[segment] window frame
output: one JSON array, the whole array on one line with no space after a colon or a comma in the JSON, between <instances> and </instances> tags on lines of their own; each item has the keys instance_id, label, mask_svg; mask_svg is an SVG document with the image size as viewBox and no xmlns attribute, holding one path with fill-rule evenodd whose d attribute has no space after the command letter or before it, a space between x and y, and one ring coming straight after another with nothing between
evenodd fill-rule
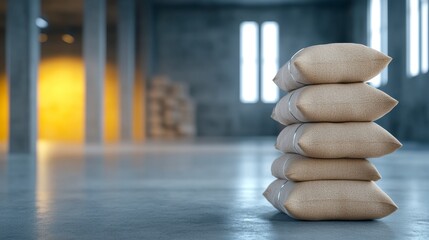
<instances>
[{"instance_id":1,"label":"window frame","mask_svg":"<svg viewBox=\"0 0 429 240\"><path fill-rule=\"evenodd\" d=\"M406 25L407 29L406 44L407 59L406 64L406 70L408 78L413 78L419 76L419 75L428 73L429 69L429 29L428 31L429 23L428 24L429 16L429 4L428 0L407 0L406 5Z\"/></svg>"},{"instance_id":2,"label":"window frame","mask_svg":"<svg viewBox=\"0 0 429 240\"><path fill-rule=\"evenodd\" d=\"M280 50L279 52L280 32L280 28L278 22L273 20L259 21L247 20L240 22L240 86L240 102L246 104L253 104L257 103L270 104L276 103L280 97L280 92L277 86L272 81L279 68L279 58ZM256 77L256 87L251 88L256 92L256 98L252 101L248 101L243 98L243 91L250 88L243 87L246 80L243 78L247 72L243 68L243 62L247 59L243 59L243 46L244 46L242 38L243 38L242 27L244 23L256 23L257 27L256 41L257 49L256 48L257 62L256 69L253 73ZM275 59L268 60L266 59L268 46L264 45L264 34L267 30L265 26L270 26L270 23L275 29L276 39L270 42L275 44L274 51L276 51L273 55ZM275 63L271 73L267 74L265 70L269 68L265 63L272 60L276 62ZM266 93L271 91L273 91L275 97L272 98ZM267 87L271 89L267 91Z\"/></svg>"},{"instance_id":3,"label":"window frame","mask_svg":"<svg viewBox=\"0 0 429 240\"><path fill-rule=\"evenodd\" d=\"M257 103L259 100L259 93L260 89L259 85L259 64L260 60L259 51L259 24L254 21L244 21L240 23L240 54L240 71L240 103ZM245 38L251 38L252 41L245 41ZM249 79L252 79L251 83ZM252 37L249 35L254 35Z\"/></svg>"},{"instance_id":4,"label":"window frame","mask_svg":"<svg viewBox=\"0 0 429 240\"><path fill-rule=\"evenodd\" d=\"M368 0L367 19L367 42L368 46L382 52L387 55L388 53L388 2L387 0ZM378 88L387 84L388 82L388 67L386 67L381 73L372 79L367 82L371 85ZM373 7L377 6L379 13L376 26L374 26L374 20L373 18L375 14ZM379 41L374 44L374 38L375 33L378 35ZM379 3L376 5L376 1Z\"/></svg>"}]
</instances>

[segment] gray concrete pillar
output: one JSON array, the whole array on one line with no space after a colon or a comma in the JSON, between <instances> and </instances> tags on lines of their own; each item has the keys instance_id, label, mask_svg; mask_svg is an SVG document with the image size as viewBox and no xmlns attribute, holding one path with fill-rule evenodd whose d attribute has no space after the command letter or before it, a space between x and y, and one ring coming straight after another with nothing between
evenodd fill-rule
<instances>
[{"instance_id":1,"label":"gray concrete pillar","mask_svg":"<svg viewBox=\"0 0 429 240\"><path fill-rule=\"evenodd\" d=\"M6 35L6 68L9 87L9 153L14 154L32 154L36 152L37 142L37 88L40 47L38 39L39 30L36 25L36 20L40 12L40 4L39 0L7 0Z\"/></svg>"},{"instance_id":2,"label":"gray concrete pillar","mask_svg":"<svg viewBox=\"0 0 429 240\"><path fill-rule=\"evenodd\" d=\"M144 89L148 89L150 81L152 77L154 70L154 66L155 58L154 50L156 49L155 32L154 25L153 0L146 0L144 1L138 1L139 6L138 7L139 11L138 18L138 37L139 41L138 46L138 65L139 75L141 79L145 85ZM149 132L150 124L147 124L147 113L143 111L143 116L146 120L145 128L144 132L147 138ZM145 99L143 105L148 106ZM145 111L147 108L145 106Z\"/></svg>"},{"instance_id":3,"label":"gray concrete pillar","mask_svg":"<svg viewBox=\"0 0 429 240\"><path fill-rule=\"evenodd\" d=\"M118 2L118 58L120 90L120 132L121 140L126 142L132 140L133 118L133 92L135 76L135 32L136 28L135 21L135 0L122 0Z\"/></svg>"},{"instance_id":4,"label":"gray concrete pillar","mask_svg":"<svg viewBox=\"0 0 429 240\"><path fill-rule=\"evenodd\" d=\"M149 79L153 75L154 69L155 56L154 51L156 48L156 41L154 40L155 36L153 6L153 0L140 1L139 9L140 13L139 24L139 41L140 49L139 54L140 54L139 58L140 62L139 67L141 68L143 79Z\"/></svg>"},{"instance_id":5,"label":"gray concrete pillar","mask_svg":"<svg viewBox=\"0 0 429 240\"><path fill-rule=\"evenodd\" d=\"M85 63L85 133L85 141L88 143L102 143L104 138L104 90L106 49L106 5L105 0L84 0L84 7L83 41L83 48Z\"/></svg>"}]
</instances>

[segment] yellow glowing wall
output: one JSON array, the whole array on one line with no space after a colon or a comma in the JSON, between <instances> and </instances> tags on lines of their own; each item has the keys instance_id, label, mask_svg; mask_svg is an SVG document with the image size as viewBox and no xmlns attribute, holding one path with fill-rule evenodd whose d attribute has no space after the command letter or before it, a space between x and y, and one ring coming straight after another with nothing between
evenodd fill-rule
<instances>
[{"instance_id":1,"label":"yellow glowing wall","mask_svg":"<svg viewBox=\"0 0 429 240\"><path fill-rule=\"evenodd\" d=\"M55 141L76 142L83 142L84 138L84 68L82 59L69 57L56 57L41 61L40 65L39 92L39 139ZM105 107L104 111L105 117L105 140L108 142L114 142L119 140L119 104L117 72L115 67L107 63L106 68L105 95Z\"/></svg>"},{"instance_id":2,"label":"yellow glowing wall","mask_svg":"<svg viewBox=\"0 0 429 240\"><path fill-rule=\"evenodd\" d=\"M0 77L0 143L2 143L7 142L8 130L8 96L7 83L7 79L5 74L1 74Z\"/></svg>"},{"instance_id":3,"label":"yellow glowing wall","mask_svg":"<svg viewBox=\"0 0 429 240\"><path fill-rule=\"evenodd\" d=\"M53 58L45 59L41 61L39 71L38 102L39 126L39 139L69 142L83 142L84 136L84 69L82 60L76 57L55 57Z\"/></svg>"},{"instance_id":4,"label":"yellow glowing wall","mask_svg":"<svg viewBox=\"0 0 429 240\"><path fill-rule=\"evenodd\" d=\"M105 95L105 127L104 125L105 132L105 138L106 142L117 142L119 139L119 113L120 115L119 108L119 82L117 76L117 69L112 65L108 64L106 67Z\"/></svg>"},{"instance_id":5,"label":"yellow glowing wall","mask_svg":"<svg viewBox=\"0 0 429 240\"><path fill-rule=\"evenodd\" d=\"M84 139L84 68L82 59L78 57L51 57L41 61L39 71L38 98L39 139L60 142L74 142L81 143ZM105 92L105 138L106 142L115 142L119 141L119 84L115 65L107 64L106 69ZM140 141L144 139L144 85L142 80L138 80L135 84L134 93L133 140ZM0 76L0 142L6 142L8 131L8 100L6 75Z\"/></svg>"}]
</instances>

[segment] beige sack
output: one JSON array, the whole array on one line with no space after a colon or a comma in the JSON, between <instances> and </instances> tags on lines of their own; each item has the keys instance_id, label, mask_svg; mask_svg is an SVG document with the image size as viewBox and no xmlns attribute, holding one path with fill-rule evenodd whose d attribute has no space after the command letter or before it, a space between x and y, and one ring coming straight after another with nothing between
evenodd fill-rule
<instances>
[{"instance_id":1,"label":"beige sack","mask_svg":"<svg viewBox=\"0 0 429 240\"><path fill-rule=\"evenodd\" d=\"M285 154L276 159L271 166L271 171L273 176L282 179L288 179L294 181L330 180L364 180L368 181L371 180L375 181L380 179L381 177L374 165L365 159L324 159L310 158L295 154Z\"/></svg>"},{"instance_id":2,"label":"beige sack","mask_svg":"<svg viewBox=\"0 0 429 240\"><path fill-rule=\"evenodd\" d=\"M381 190L374 182L370 181L325 180L321 181L317 181L295 182L287 180L278 180L272 182L263 194L268 201L276 208L294 218L302 220L361 220L376 219L384 217L394 212L398 208L388 195Z\"/></svg>"},{"instance_id":3,"label":"beige sack","mask_svg":"<svg viewBox=\"0 0 429 240\"><path fill-rule=\"evenodd\" d=\"M316 158L366 158L379 157L390 153L403 146L397 139L384 129L375 123L371 122L350 122L348 123L313 123L293 124L286 127L279 134L275 147L279 150L286 153L296 153L305 156Z\"/></svg>"},{"instance_id":4,"label":"beige sack","mask_svg":"<svg viewBox=\"0 0 429 240\"><path fill-rule=\"evenodd\" d=\"M282 124L287 125L299 122L342 122L373 121L378 119L390 111L397 105L397 101L385 93L364 83L355 83L351 84L331 84L313 85L300 88L289 93L280 100L275 107L272 114L272 118Z\"/></svg>"},{"instance_id":5,"label":"beige sack","mask_svg":"<svg viewBox=\"0 0 429 240\"><path fill-rule=\"evenodd\" d=\"M348 43L332 43L334 44L317 45L305 48L297 52L279 71L275 76L274 81L281 90L289 91L311 84L343 83L362 82L369 80L380 73L390 62L391 58L376 50L372 49L360 44Z\"/></svg>"}]
</instances>

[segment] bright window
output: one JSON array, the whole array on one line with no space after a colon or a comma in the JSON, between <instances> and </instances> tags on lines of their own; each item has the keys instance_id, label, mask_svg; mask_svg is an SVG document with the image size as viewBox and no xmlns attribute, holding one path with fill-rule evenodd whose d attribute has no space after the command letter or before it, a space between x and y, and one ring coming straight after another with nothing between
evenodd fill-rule
<instances>
[{"instance_id":1,"label":"bright window","mask_svg":"<svg viewBox=\"0 0 429 240\"><path fill-rule=\"evenodd\" d=\"M427 73L429 69L428 34L428 0L408 0L407 3L407 71L409 76L412 77L416 76L422 73Z\"/></svg>"},{"instance_id":2,"label":"bright window","mask_svg":"<svg viewBox=\"0 0 429 240\"><path fill-rule=\"evenodd\" d=\"M422 0L421 3L421 9L420 7L421 13L420 11L421 17L421 68L421 72L423 73L427 73L429 68L428 57L429 52L428 51L428 0Z\"/></svg>"},{"instance_id":3,"label":"bright window","mask_svg":"<svg viewBox=\"0 0 429 240\"><path fill-rule=\"evenodd\" d=\"M387 7L387 0L369 0L368 19L368 43L370 47L377 50L387 54L388 40L388 30ZM387 68L379 75L378 75L369 81L370 84L376 87L386 84L388 79L388 72Z\"/></svg>"},{"instance_id":4,"label":"bright window","mask_svg":"<svg viewBox=\"0 0 429 240\"><path fill-rule=\"evenodd\" d=\"M262 88L262 102L267 103L274 103L278 100L279 96L279 92L277 87L272 80L278 70L278 41L279 35L278 24L275 22L264 22L262 25Z\"/></svg>"},{"instance_id":5,"label":"bright window","mask_svg":"<svg viewBox=\"0 0 429 240\"><path fill-rule=\"evenodd\" d=\"M255 103L260 100L265 103L274 103L278 101L279 97L279 92L277 87L272 80L278 70L278 55L279 49L278 44L279 40L279 28L277 23L272 21L263 22L260 28L256 22L249 21L241 22L240 29L240 100L244 103ZM261 43L259 44L259 39L261 39Z\"/></svg>"},{"instance_id":6,"label":"bright window","mask_svg":"<svg viewBox=\"0 0 429 240\"><path fill-rule=\"evenodd\" d=\"M258 39L258 26L256 22L243 22L240 27L240 98L241 102L246 103L256 103L259 99L259 85L258 80L259 70L258 66L259 62Z\"/></svg>"}]
</instances>

